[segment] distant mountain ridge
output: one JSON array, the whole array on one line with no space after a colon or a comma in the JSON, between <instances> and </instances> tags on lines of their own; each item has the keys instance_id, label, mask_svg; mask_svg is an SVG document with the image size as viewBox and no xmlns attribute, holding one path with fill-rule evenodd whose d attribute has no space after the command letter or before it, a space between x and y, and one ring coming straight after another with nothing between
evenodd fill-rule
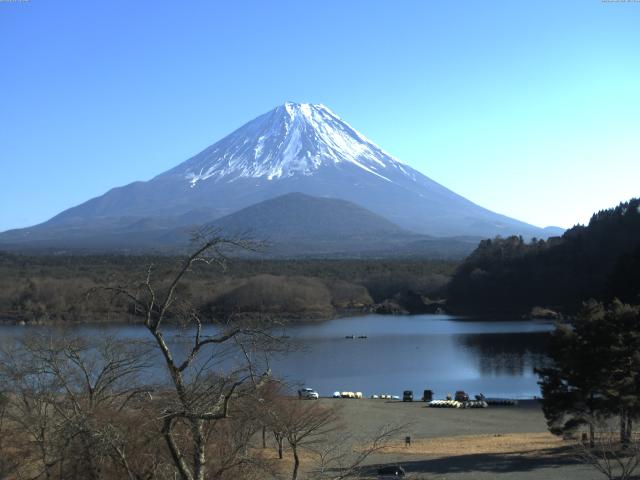
<instances>
[{"instance_id":1,"label":"distant mountain ridge","mask_svg":"<svg viewBox=\"0 0 640 480\"><path fill-rule=\"evenodd\" d=\"M258 240L263 246L259 252L234 252L243 256L257 256L275 258L352 258L397 257L461 258L469 254L481 239L480 237L440 238L417 234L403 229L380 216L346 200L319 198L300 193L291 193L255 204L204 225L186 223L176 227L164 221L156 221L148 218L129 224L125 220L120 224L103 224L101 232L72 229L65 229L67 248L92 252L110 250L127 250L134 253L148 251L159 253L175 251L177 247L187 248L194 233L199 231L222 232L227 238ZM30 243L32 249L50 251L53 243L45 238ZM18 248L19 244L9 244L9 250ZM173 218L178 224L180 219Z\"/></svg>"},{"instance_id":2,"label":"distant mountain ridge","mask_svg":"<svg viewBox=\"0 0 640 480\"><path fill-rule=\"evenodd\" d=\"M146 182L136 182L113 189L100 196L62 212L43 224L0 234L0 244L58 244L64 247L71 237L81 244L84 237L88 246L98 237L121 237L116 243L123 245L135 238L140 246L161 232L184 226L205 224L255 204L290 193L301 192L311 196L344 200L364 208L405 230L436 237L464 236L489 237L514 234L543 238L559 233L536 227L484 209L440 185L384 151L358 132L323 105L288 102L246 124L186 161Z\"/></svg>"},{"instance_id":3,"label":"distant mountain ridge","mask_svg":"<svg viewBox=\"0 0 640 480\"><path fill-rule=\"evenodd\" d=\"M352 203L343 200L318 198L299 193L291 193L250 206L213 222L208 226L231 235L245 236L266 241L266 252L272 256L324 256L335 257L416 256L438 258L461 258L471 252L481 238L448 238L444 240L414 233L403 229L380 216Z\"/></svg>"}]
</instances>

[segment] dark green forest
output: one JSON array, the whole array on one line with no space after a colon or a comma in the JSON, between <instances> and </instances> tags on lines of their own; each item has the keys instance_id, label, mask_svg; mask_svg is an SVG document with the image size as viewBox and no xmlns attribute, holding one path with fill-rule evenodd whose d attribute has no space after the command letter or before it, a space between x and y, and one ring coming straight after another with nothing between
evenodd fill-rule
<instances>
[{"instance_id":1,"label":"dark green forest","mask_svg":"<svg viewBox=\"0 0 640 480\"><path fill-rule=\"evenodd\" d=\"M457 263L450 261L419 259L406 260L392 259L368 260L253 260L233 258L227 261L224 269L208 265L197 265L180 291L181 297L193 303L213 321L226 319L232 314L270 314L287 319L321 319L349 313L388 312L422 313L438 307L430 304L431 299L440 299ZM144 280L149 266L153 265L154 278L162 279L184 259L180 257L127 255L41 255L35 256L0 253L0 319L6 321L47 322L80 322L135 321L126 304L113 301L91 290L101 286L133 285Z\"/></svg>"},{"instance_id":2,"label":"dark green forest","mask_svg":"<svg viewBox=\"0 0 640 480\"><path fill-rule=\"evenodd\" d=\"M587 226L576 226L566 231L563 236L542 240L532 239L529 243L516 236L482 241L476 249L456 270L447 289L448 308L453 312L483 314L525 314L537 306L569 314L577 312L584 301L592 299L609 303L615 298L630 303L640 303L640 199L636 198L612 208L595 213Z\"/></svg>"}]
</instances>

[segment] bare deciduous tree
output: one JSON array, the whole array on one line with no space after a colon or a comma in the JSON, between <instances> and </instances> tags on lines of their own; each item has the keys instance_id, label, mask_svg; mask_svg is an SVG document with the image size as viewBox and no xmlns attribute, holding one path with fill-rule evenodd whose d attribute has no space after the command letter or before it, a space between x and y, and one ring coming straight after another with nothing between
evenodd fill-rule
<instances>
[{"instance_id":1,"label":"bare deciduous tree","mask_svg":"<svg viewBox=\"0 0 640 480\"><path fill-rule=\"evenodd\" d=\"M8 414L9 399L5 394L0 391L0 478L7 478L14 473L18 466L18 460L15 454L15 450L12 452L12 446L8 444L7 439L11 437L12 433L8 425L7 412Z\"/></svg>"},{"instance_id":2,"label":"bare deciduous tree","mask_svg":"<svg viewBox=\"0 0 640 480\"><path fill-rule=\"evenodd\" d=\"M22 473L30 478L58 478L81 477L96 480L121 471L129 479L147 478L140 469L134 471L127 459L126 446L132 442L121 428L132 423L122 419L125 414L132 417L139 413L136 404L141 404L139 396L147 390L139 387L137 376L145 367L144 361L145 351L140 345L134 345L111 338L102 338L95 344L82 338L56 335L30 335L3 351L0 363L0 376L8 394L7 418L14 431L13 447L19 450L22 456ZM140 429L137 438L141 438L144 429Z\"/></svg>"},{"instance_id":3,"label":"bare deciduous tree","mask_svg":"<svg viewBox=\"0 0 640 480\"><path fill-rule=\"evenodd\" d=\"M334 407L328 407L315 402L306 401L289 397L281 397L268 412L271 429L278 442L279 457L282 458L282 442L284 438L291 449L294 459L292 475L292 480L296 480L298 476L300 467L300 448L309 447L322 441L331 432L337 428L338 414L338 409Z\"/></svg>"},{"instance_id":4,"label":"bare deciduous tree","mask_svg":"<svg viewBox=\"0 0 640 480\"><path fill-rule=\"evenodd\" d=\"M171 393L165 392L166 400L163 415L162 434L180 478L184 480L204 480L209 470L207 460L207 448L212 424L229 417L233 400L245 396L251 396L255 390L269 375L268 367L256 374L253 354L259 349L261 341L269 338L262 330L238 325L228 327L210 336L205 335L200 313L179 295L181 282L197 263L225 265L224 249L229 248L255 248L252 242L231 240L218 236L215 232L206 236L199 246L179 267L168 281L154 281L152 265L148 270L145 281L135 287L107 287L117 297L125 297L131 302L136 313L142 316L144 325L153 338L161 354L170 379ZM186 341L179 345L170 343L165 327L168 322L178 323L187 332ZM229 367L229 358L241 351L242 361L235 367Z\"/></svg>"},{"instance_id":5,"label":"bare deciduous tree","mask_svg":"<svg viewBox=\"0 0 640 480\"><path fill-rule=\"evenodd\" d=\"M583 463L591 466L609 480L627 480L634 477L634 473L640 465L640 439L636 436L630 434L626 442L622 443L617 432L613 430L608 422L600 421L595 425L593 440L577 442L575 449L576 457Z\"/></svg>"},{"instance_id":6,"label":"bare deciduous tree","mask_svg":"<svg viewBox=\"0 0 640 480\"><path fill-rule=\"evenodd\" d=\"M401 432L405 430L406 426L399 426L385 425L370 437L357 438L352 435L345 435L343 431L337 431L337 438L329 438L314 451L317 455L315 468L311 474L312 479L340 480L348 478L358 477L366 460L372 455L385 449Z\"/></svg>"}]
</instances>

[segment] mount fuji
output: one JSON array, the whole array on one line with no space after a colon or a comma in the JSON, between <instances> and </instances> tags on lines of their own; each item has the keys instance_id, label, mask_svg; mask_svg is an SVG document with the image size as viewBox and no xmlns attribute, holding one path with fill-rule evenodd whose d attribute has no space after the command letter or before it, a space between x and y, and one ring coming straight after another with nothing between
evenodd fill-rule
<instances>
[{"instance_id":1,"label":"mount fuji","mask_svg":"<svg viewBox=\"0 0 640 480\"><path fill-rule=\"evenodd\" d=\"M132 242L141 245L162 237L162 232L188 226L205 224L255 204L287 194L299 192L308 196L348 201L398 226L400 230L433 237L489 237L514 234L544 238L562 231L540 228L487 210L444 187L383 150L357 131L324 105L288 102L256 118L186 161L148 181L141 181L113 189L100 196L62 212L46 222L32 227L0 233L0 244L79 246L91 247L92 238L112 238L120 247Z\"/></svg>"}]
</instances>

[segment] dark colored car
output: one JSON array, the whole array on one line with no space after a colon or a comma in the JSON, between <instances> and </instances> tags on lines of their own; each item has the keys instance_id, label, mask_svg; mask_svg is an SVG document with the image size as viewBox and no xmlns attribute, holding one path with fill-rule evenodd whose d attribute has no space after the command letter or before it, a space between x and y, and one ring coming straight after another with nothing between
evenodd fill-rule
<instances>
[{"instance_id":1,"label":"dark colored car","mask_svg":"<svg viewBox=\"0 0 640 480\"><path fill-rule=\"evenodd\" d=\"M455 400L459 402L467 402L469 401L469 397L467 393L463 391L456 391L454 399Z\"/></svg>"},{"instance_id":2,"label":"dark colored car","mask_svg":"<svg viewBox=\"0 0 640 480\"><path fill-rule=\"evenodd\" d=\"M409 390L407 390L403 392L403 402L412 402L413 400L413 391Z\"/></svg>"},{"instance_id":3,"label":"dark colored car","mask_svg":"<svg viewBox=\"0 0 640 480\"><path fill-rule=\"evenodd\" d=\"M431 402L433 399L433 391L431 390L424 390L422 400L425 402Z\"/></svg>"},{"instance_id":4,"label":"dark colored car","mask_svg":"<svg viewBox=\"0 0 640 480\"><path fill-rule=\"evenodd\" d=\"M379 479L392 479L401 478L405 477L406 473L402 467L398 465L394 465L392 466L385 466L378 469L377 472Z\"/></svg>"}]
</instances>

